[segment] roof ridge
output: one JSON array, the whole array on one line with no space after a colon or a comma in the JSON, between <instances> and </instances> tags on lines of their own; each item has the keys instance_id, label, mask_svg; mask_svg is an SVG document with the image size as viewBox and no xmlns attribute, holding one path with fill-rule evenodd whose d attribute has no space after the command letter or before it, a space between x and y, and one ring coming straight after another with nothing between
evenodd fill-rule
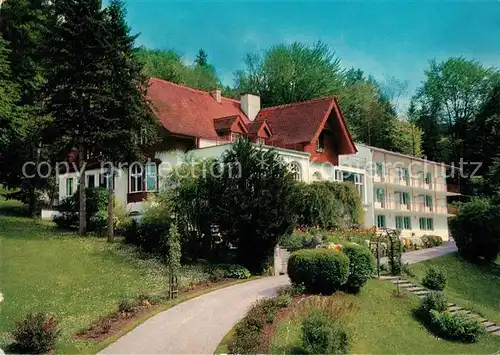
<instances>
[{"instance_id":1,"label":"roof ridge","mask_svg":"<svg viewBox=\"0 0 500 355\"><path fill-rule=\"evenodd\" d=\"M304 104L306 104L322 100L326 100L326 99L330 100L334 100L335 98L335 96L326 96L328 97L314 98L309 100L291 103L274 106L265 108L262 108L261 111L274 109L279 108L289 107L296 106Z\"/></svg>"},{"instance_id":2,"label":"roof ridge","mask_svg":"<svg viewBox=\"0 0 500 355\"><path fill-rule=\"evenodd\" d=\"M167 80L155 77L150 77L150 79L152 79L169 84L173 86L176 86L181 88L186 89L190 91L207 94L211 95L210 94L210 92L204 90L193 88L189 86L172 82ZM221 96L221 99L237 102L239 103L240 101L233 99L227 97Z\"/></svg>"}]
</instances>

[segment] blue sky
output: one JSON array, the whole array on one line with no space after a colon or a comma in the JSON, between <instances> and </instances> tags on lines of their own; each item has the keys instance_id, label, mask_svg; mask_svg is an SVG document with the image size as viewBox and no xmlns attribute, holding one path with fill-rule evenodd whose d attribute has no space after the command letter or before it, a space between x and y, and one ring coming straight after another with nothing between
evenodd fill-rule
<instances>
[{"instance_id":1,"label":"blue sky","mask_svg":"<svg viewBox=\"0 0 500 355\"><path fill-rule=\"evenodd\" d=\"M500 66L500 0L492 1L443 2L431 1L406 2L400 1L312 1L307 2L269 1L197 1L127 0L128 20L134 33L141 33L136 44L154 48L172 48L182 54L187 61L193 60L199 48L205 49L209 55L209 61L214 65L225 84L233 84L233 71L243 67L243 58L247 52L259 52L276 43L299 41L310 43L320 40L329 45L341 58L343 68L358 67L382 81L392 77L408 82L408 97L419 86L430 58L443 59L452 56L463 56L474 58L488 66Z\"/></svg>"}]
</instances>

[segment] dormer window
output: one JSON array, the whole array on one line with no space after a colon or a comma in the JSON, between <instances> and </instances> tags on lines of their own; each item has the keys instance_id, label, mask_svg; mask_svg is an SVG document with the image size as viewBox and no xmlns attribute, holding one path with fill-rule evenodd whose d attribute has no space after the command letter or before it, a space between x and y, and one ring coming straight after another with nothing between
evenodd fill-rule
<instances>
[{"instance_id":1,"label":"dormer window","mask_svg":"<svg viewBox=\"0 0 500 355\"><path fill-rule=\"evenodd\" d=\"M324 152L325 150L324 133L325 132L321 132L316 142L316 151L319 152Z\"/></svg>"},{"instance_id":2,"label":"dormer window","mask_svg":"<svg viewBox=\"0 0 500 355\"><path fill-rule=\"evenodd\" d=\"M256 141L257 144L261 145L265 145L265 139L263 138L257 138Z\"/></svg>"}]
</instances>

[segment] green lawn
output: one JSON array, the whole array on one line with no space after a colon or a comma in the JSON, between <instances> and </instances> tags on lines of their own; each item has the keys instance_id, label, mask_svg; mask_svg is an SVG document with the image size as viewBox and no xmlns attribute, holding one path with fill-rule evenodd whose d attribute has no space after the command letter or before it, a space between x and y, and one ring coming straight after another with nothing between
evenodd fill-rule
<instances>
[{"instance_id":1,"label":"green lawn","mask_svg":"<svg viewBox=\"0 0 500 355\"><path fill-rule=\"evenodd\" d=\"M426 269L431 266L435 266L445 270L447 277L447 284L444 292L448 299L456 303L461 306L475 311L494 322L500 323L500 257L493 266L480 266L467 262L462 259L456 253L411 265L411 270L415 273L416 281L420 283L420 281L425 274Z\"/></svg>"},{"instance_id":2,"label":"green lawn","mask_svg":"<svg viewBox=\"0 0 500 355\"><path fill-rule=\"evenodd\" d=\"M409 296L401 298L396 298L392 296L395 286L386 281L371 280L358 296L347 296L357 298L358 310L348 318L348 326L352 335L352 343L351 352L359 354L394 354L398 353L413 354L473 354L490 354L500 352L500 337L489 335L483 336L478 344L466 344L439 339L431 335L412 315L412 310L418 306L420 300L414 296ZM285 352L289 354L291 349L298 343L300 336L300 318L291 316L290 320L284 320L279 324L271 345L270 353L276 354Z\"/></svg>"},{"instance_id":3,"label":"green lawn","mask_svg":"<svg viewBox=\"0 0 500 355\"><path fill-rule=\"evenodd\" d=\"M73 340L72 336L76 331L89 326L91 322L116 310L118 302L125 298L136 297L140 294L161 294L166 288L165 268L158 260L150 258L141 258L133 248L117 243L110 244L103 239L92 237L80 237L71 232L62 232L56 229L51 222L36 220L6 214L6 209L20 206L0 200L0 290L5 299L0 305L0 348L6 345L6 332L11 330L16 319L24 316L27 312L43 310L54 314L59 321L63 332L56 351L66 353L79 353L92 351L93 343ZM186 268L184 281L205 280L207 276L199 267Z\"/></svg>"}]
</instances>

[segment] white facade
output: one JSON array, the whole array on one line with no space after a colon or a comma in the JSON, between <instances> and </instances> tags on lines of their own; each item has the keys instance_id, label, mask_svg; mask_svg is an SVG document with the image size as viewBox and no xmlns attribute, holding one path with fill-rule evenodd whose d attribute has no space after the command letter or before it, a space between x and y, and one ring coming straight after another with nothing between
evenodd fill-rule
<instances>
[{"instance_id":1,"label":"white facade","mask_svg":"<svg viewBox=\"0 0 500 355\"><path fill-rule=\"evenodd\" d=\"M341 156L339 170L353 171L353 165L365 173L362 179L364 196L362 196L365 211L364 226L369 227L400 229L403 237L421 236L427 234L439 235L445 240L449 240L448 219L452 215L447 212L447 196L452 194L447 191L446 176L446 167L441 164L361 144L357 144L358 153L354 156Z\"/></svg>"},{"instance_id":2,"label":"white facade","mask_svg":"<svg viewBox=\"0 0 500 355\"><path fill-rule=\"evenodd\" d=\"M339 167L328 163L311 162L310 153L280 148L274 148L291 168L297 179L308 183L315 181L346 181L354 183L360 194L365 212L364 219L364 227L396 228L401 230L404 237L421 236L425 234L439 235L445 240L449 239L447 201L447 189L444 165L368 146L357 144L357 154L339 156ZM230 148L231 143L217 145L217 141L207 141L200 148L185 152L170 151L156 153L154 157L162 162L157 168L159 182L157 186L161 189L161 178L175 166L192 158L198 159L219 157ZM126 207L127 212L141 212L143 201L127 203L127 199L133 185L127 167L118 170L115 180L115 190L117 201ZM59 176L59 201L75 193L78 185L77 173L69 173ZM87 187L96 186L108 186L104 169L87 170ZM262 149L268 149L272 147L263 146Z\"/></svg>"}]
</instances>

